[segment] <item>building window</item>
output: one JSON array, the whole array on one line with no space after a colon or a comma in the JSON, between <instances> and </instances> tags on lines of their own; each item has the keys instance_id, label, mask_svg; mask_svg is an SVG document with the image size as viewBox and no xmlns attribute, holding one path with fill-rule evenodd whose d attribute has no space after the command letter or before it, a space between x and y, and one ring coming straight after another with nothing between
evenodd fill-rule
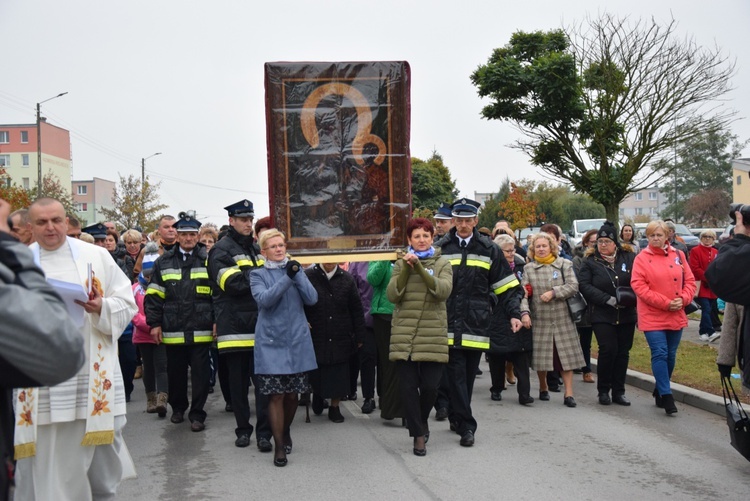
<instances>
[{"instance_id":1,"label":"building window","mask_svg":"<svg viewBox=\"0 0 750 501\"><path fill-rule=\"evenodd\" d=\"M28 143L28 131L21 131L21 143L24 144Z\"/></svg>"},{"instance_id":2,"label":"building window","mask_svg":"<svg viewBox=\"0 0 750 501\"><path fill-rule=\"evenodd\" d=\"M655 207L651 207L649 208L649 212L651 215L655 215L656 213L656 209Z\"/></svg>"},{"instance_id":3,"label":"building window","mask_svg":"<svg viewBox=\"0 0 750 501\"><path fill-rule=\"evenodd\" d=\"M29 178L25 177L21 179L23 180L22 181L23 189L27 190L31 188L30 187Z\"/></svg>"},{"instance_id":4,"label":"building window","mask_svg":"<svg viewBox=\"0 0 750 501\"><path fill-rule=\"evenodd\" d=\"M76 211L79 212L86 212L87 210L87 203L76 203L75 206Z\"/></svg>"},{"instance_id":5,"label":"building window","mask_svg":"<svg viewBox=\"0 0 750 501\"><path fill-rule=\"evenodd\" d=\"M636 215L642 215L643 213L643 209L639 207L640 208L636 208Z\"/></svg>"},{"instance_id":6,"label":"building window","mask_svg":"<svg viewBox=\"0 0 750 501\"><path fill-rule=\"evenodd\" d=\"M738 176L737 177L737 185L741 185L741 175L740 175Z\"/></svg>"},{"instance_id":7,"label":"building window","mask_svg":"<svg viewBox=\"0 0 750 501\"><path fill-rule=\"evenodd\" d=\"M635 196L635 200L637 201L641 201L643 198L643 194L639 192L634 194Z\"/></svg>"},{"instance_id":8,"label":"building window","mask_svg":"<svg viewBox=\"0 0 750 501\"><path fill-rule=\"evenodd\" d=\"M10 155L0 155L0 167L6 167L10 165Z\"/></svg>"},{"instance_id":9,"label":"building window","mask_svg":"<svg viewBox=\"0 0 750 501\"><path fill-rule=\"evenodd\" d=\"M651 191L650 193L649 191L649 200L657 200L657 192L655 192Z\"/></svg>"},{"instance_id":10,"label":"building window","mask_svg":"<svg viewBox=\"0 0 750 501\"><path fill-rule=\"evenodd\" d=\"M29 155L27 154L22 154L22 164L24 167L28 167L29 165Z\"/></svg>"},{"instance_id":11,"label":"building window","mask_svg":"<svg viewBox=\"0 0 750 501\"><path fill-rule=\"evenodd\" d=\"M8 144L9 142L9 132L7 131L0 131L0 144Z\"/></svg>"},{"instance_id":12,"label":"building window","mask_svg":"<svg viewBox=\"0 0 750 501\"><path fill-rule=\"evenodd\" d=\"M87 193L87 186L85 185L78 185L77 188L77 194L80 195L86 195Z\"/></svg>"}]
</instances>

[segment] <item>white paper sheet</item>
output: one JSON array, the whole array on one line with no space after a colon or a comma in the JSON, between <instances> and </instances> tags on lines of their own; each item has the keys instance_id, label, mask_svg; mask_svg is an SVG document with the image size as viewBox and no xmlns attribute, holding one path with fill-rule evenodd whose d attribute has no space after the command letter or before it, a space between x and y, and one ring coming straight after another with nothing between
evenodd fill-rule
<instances>
[{"instance_id":1,"label":"white paper sheet","mask_svg":"<svg viewBox=\"0 0 750 501\"><path fill-rule=\"evenodd\" d=\"M71 283L51 278L47 278L48 282L62 298L67 307L69 315L77 327L83 327L84 321L84 315L85 311L81 305L75 303L75 299L84 302L88 301L88 296L83 286L77 283Z\"/></svg>"}]
</instances>

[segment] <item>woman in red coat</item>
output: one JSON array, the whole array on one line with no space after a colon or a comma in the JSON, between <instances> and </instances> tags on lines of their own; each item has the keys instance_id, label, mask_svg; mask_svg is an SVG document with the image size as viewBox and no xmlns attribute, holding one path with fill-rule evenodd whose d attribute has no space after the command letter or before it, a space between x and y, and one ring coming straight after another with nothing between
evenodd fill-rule
<instances>
[{"instance_id":1,"label":"woman in red coat","mask_svg":"<svg viewBox=\"0 0 750 501\"><path fill-rule=\"evenodd\" d=\"M713 245L716 238L715 232L711 230L705 230L700 233L700 244L693 248L690 253L690 267L695 277L696 282L700 282L700 286L696 300L701 307L701 319L699 329L700 339L708 343L721 337L721 333L716 331L722 327L718 317L717 296L710 288L709 284L704 275L709 265L718 255L718 251Z\"/></svg>"},{"instance_id":2,"label":"woman in red coat","mask_svg":"<svg viewBox=\"0 0 750 501\"><path fill-rule=\"evenodd\" d=\"M695 290L695 279L683 253L671 246L668 242L669 233L666 224L659 220L650 222L645 230L649 245L635 257L630 284L637 297L638 328L644 332L651 351L652 372L656 382L654 394L656 405L664 408L667 414L673 414L677 412L670 386L670 381L682 332L688 321L684 309L692 300Z\"/></svg>"}]
</instances>

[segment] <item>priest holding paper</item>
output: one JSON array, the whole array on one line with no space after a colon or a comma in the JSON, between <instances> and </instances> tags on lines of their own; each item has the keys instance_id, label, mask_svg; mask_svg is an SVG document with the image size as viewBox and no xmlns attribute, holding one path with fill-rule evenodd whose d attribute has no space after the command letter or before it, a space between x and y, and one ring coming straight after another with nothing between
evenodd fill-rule
<instances>
[{"instance_id":1,"label":"priest holding paper","mask_svg":"<svg viewBox=\"0 0 750 501\"><path fill-rule=\"evenodd\" d=\"M83 324L80 330L86 352L86 363L76 376L56 386L16 391L16 415L15 448L18 461L16 500L41 499L76 500L113 499L121 479L134 475L134 468L122 436L126 418L124 386L117 355L117 339L137 311L129 280L119 268L106 250L66 236L67 220L62 204L53 198L40 198L30 206L29 214L36 243L30 247L36 262L44 271L47 277L63 283L68 287L80 286L88 299L75 301L83 311Z\"/></svg>"}]
</instances>

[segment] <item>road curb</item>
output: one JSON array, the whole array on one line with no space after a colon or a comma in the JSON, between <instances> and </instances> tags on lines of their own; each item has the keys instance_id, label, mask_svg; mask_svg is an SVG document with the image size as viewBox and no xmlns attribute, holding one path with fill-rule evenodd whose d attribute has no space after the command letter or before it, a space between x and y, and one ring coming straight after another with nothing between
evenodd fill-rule
<instances>
[{"instance_id":1,"label":"road curb","mask_svg":"<svg viewBox=\"0 0 750 501\"><path fill-rule=\"evenodd\" d=\"M672 382L670 384L675 401L701 409L721 416L725 416L724 398L676 383ZM655 380L653 376L628 369L626 377L626 384L636 387L649 392L653 391L655 384ZM592 357L591 362L592 371L597 372L597 360Z\"/></svg>"}]
</instances>

